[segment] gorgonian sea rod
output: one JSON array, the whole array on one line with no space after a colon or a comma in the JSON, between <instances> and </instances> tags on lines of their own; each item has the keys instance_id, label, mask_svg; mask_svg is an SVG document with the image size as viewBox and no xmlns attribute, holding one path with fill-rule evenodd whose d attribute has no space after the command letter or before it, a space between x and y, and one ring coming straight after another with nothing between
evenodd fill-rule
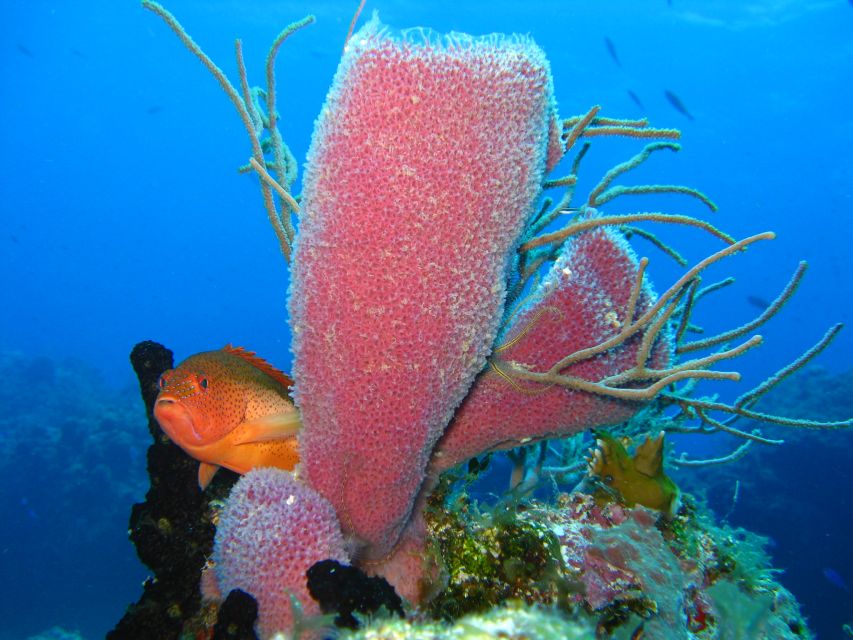
<instances>
[{"instance_id":1,"label":"gorgonian sea rod","mask_svg":"<svg viewBox=\"0 0 853 640\"><path fill-rule=\"evenodd\" d=\"M334 504L344 529L366 543L368 556L382 557L393 547L422 483L429 454L490 352L502 315L511 260L540 191L549 157L560 157L549 67L543 52L525 37L434 36L419 30L396 39L375 18L350 39L315 130L307 165L289 301L293 334L295 395L304 423L300 452L306 479Z\"/></svg>"}]
</instances>

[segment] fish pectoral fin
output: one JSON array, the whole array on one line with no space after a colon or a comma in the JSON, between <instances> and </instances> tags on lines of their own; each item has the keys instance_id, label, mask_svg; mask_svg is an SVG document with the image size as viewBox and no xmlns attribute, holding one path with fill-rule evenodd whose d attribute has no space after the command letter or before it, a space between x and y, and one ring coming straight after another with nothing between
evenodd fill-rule
<instances>
[{"instance_id":1,"label":"fish pectoral fin","mask_svg":"<svg viewBox=\"0 0 853 640\"><path fill-rule=\"evenodd\" d=\"M201 461L198 472L198 482L201 489L204 490L209 485L220 466L204 462Z\"/></svg>"},{"instance_id":2,"label":"fish pectoral fin","mask_svg":"<svg viewBox=\"0 0 853 640\"><path fill-rule=\"evenodd\" d=\"M235 429L238 434L232 442L236 445L259 442L278 440L296 436L302 425L298 411L286 412L288 413L273 414L242 423Z\"/></svg>"}]
</instances>

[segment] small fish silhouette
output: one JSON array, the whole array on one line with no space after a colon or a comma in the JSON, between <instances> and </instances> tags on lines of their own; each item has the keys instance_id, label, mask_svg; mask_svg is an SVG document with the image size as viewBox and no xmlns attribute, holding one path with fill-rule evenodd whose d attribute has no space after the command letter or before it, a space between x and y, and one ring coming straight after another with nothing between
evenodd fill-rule
<instances>
[{"instance_id":1,"label":"small fish silhouette","mask_svg":"<svg viewBox=\"0 0 853 640\"><path fill-rule=\"evenodd\" d=\"M163 109L163 107L159 105L152 105L146 109L146 113L149 115L154 115L161 112Z\"/></svg>"},{"instance_id":2,"label":"small fish silhouette","mask_svg":"<svg viewBox=\"0 0 853 640\"><path fill-rule=\"evenodd\" d=\"M21 507L23 508L27 516L32 520L38 520L38 515L35 511L29 504L27 497L22 497L20 500Z\"/></svg>"},{"instance_id":3,"label":"small fish silhouette","mask_svg":"<svg viewBox=\"0 0 853 640\"><path fill-rule=\"evenodd\" d=\"M666 98L675 109L691 121L695 119L686 107L681 99L676 94L669 90L665 90L664 94Z\"/></svg>"},{"instance_id":4,"label":"small fish silhouette","mask_svg":"<svg viewBox=\"0 0 853 640\"><path fill-rule=\"evenodd\" d=\"M763 310L769 308L770 304L768 301L761 297L753 295L749 295L746 299L752 305L758 308Z\"/></svg>"},{"instance_id":5,"label":"small fish silhouette","mask_svg":"<svg viewBox=\"0 0 853 640\"><path fill-rule=\"evenodd\" d=\"M637 104L641 109L645 109L645 108L642 102L636 93L629 89L627 92L629 96L635 104Z\"/></svg>"},{"instance_id":6,"label":"small fish silhouette","mask_svg":"<svg viewBox=\"0 0 853 640\"><path fill-rule=\"evenodd\" d=\"M823 574L826 579L835 586L845 591L851 591L847 585L839 573L835 570L831 568L823 568Z\"/></svg>"},{"instance_id":7,"label":"small fish silhouette","mask_svg":"<svg viewBox=\"0 0 853 640\"><path fill-rule=\"evenodd\" d=\"M18 52L30 58L35 58L35 56L31 50L29 50L26 46L19 42L17 44L17 48Z\"/></svg>"},{"instance_id":8,"label":"small fish silhouette","mask_svg":"<svg viewBox=\"0 0 853 640\"><path fill-rule=\"evenodd\" d=\"M608 51L612 59L613 59L617 66L621 67L622 65L616 51L614 43L607 37L605 36L604 40Z\"/></svg>"}]
</instances>

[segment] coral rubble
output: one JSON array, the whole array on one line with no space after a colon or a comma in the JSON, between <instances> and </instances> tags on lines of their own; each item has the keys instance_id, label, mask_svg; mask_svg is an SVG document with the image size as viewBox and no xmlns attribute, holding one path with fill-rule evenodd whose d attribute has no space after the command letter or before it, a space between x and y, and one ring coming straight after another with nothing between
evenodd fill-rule
<instances>
[{"instance_id":1,"label":"coral rubble","mask_svg":"<svg viewBox=\"0 0 853 640\"><path fill-rule=\"evenodd\" d=\"M600 637L616 637L643 627L644 638L671 639L748 637L757 640L811 638L808 628L793 597L776 581L759 537L714 525L708 513L699 514L691 498L672 519L641 506L629 508L614 502L600 507L593 496L576 493L560 495L556 505L533 503L516 510L480 513L472 504L455 511L434 506L427 511L428 521L447 566L447 586L432 603L432 613L452 620L465 613L486 611L509 598L557 607L565 612L581 615L595 624Z\"/></svg>"},{"instance_id":2,"label":"coral rubble","mask_svg":"<svg viewBox=\"0 0 853 640\"><path fill-rule=\"evenodd\" d=\"M595 640L595 635L591 626L584 622L568 619L558 611L543 607L531 607L518 602L510 602L486 612L466 615L453 623L382 620L376 621L361 631L341 634L339 640L490 640L494 638L509 640Z\"/></svg>"}]
</instances>

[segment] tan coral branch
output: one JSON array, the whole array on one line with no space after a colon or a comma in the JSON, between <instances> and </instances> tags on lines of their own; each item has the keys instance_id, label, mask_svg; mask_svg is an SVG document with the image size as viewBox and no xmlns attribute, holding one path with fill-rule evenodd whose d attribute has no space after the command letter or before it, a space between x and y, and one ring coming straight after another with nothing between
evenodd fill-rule
<instances>
[{"instance_id":1,"label":"tan coral branch","mask_svg":"<svg viewBox=\"0 0 853 640\"><path fill-rule=\"evenodd\" d=\"M687 225L699 228L730 244L735 243L733 238L706 221L688 216L650 212L619 215L594 217L573 223L557 231L539 236L523 243L519 251L528 251L534 248L563 241L567 238L587 230L604 226L620 226L626 223L646 221Z\"/></svg>"},{"instance_id":2,"label":"tan coral branch","mask_svg":"<svg viewBox=\"0 0 853 640\"><path fill-rule=\"evenodd\" d=\"M788 283L776 299L755 319L736 328L718 335L678 346L676 353L681 354L709 348L729 341L738 338L762 325L775 315L794 293L802 280L808 265L805 261L801 261Z\"/></svg>"}]
</instances>

